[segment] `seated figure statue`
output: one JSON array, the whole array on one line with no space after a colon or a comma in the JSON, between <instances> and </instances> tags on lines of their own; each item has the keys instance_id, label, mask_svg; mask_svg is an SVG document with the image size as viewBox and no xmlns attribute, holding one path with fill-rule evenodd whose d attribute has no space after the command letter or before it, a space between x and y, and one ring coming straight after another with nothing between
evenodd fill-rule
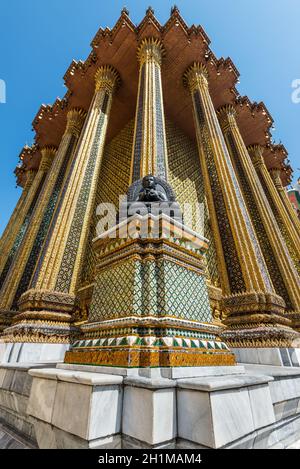
<instances>
[{"instance_id":1,"label":"seated figure statue","mask_svg":"<svg viewBox=\"0 0 300 469\"><path fill-rule=\"evenodd\" d=\"M168 200L166 194L159 190L157 190L157 183L156 178L152 175L148 175L143 178L142 183L142 188L139 193L138 198L137 200L143 202L163 202Z\"/></svg>"}]
</instances>

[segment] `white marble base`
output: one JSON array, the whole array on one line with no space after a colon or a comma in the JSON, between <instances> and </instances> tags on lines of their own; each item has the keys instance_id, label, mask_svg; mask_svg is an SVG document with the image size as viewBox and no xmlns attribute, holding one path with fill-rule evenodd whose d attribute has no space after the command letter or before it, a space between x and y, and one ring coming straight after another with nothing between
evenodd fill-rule
<instances>
[{"instance_id":1,"label":"white marble base","mask_svg":"<svg viewBox=\"0 0 300 469\"><path fill-rule=\"evenodd\" d=\"M0 345L0 364L13 363L32 363L63 362L65 353L69 348L69 345L65 344L30 343L2 343Z\"/></svg>"},{"instance_id":2,"label":"white marble base","mask_svg":"<svg viewBox=\"0 0 300 469\"><path fill-rule=\"evenodd\" d=\"M169 372L165 378L162 372L169 369L137 370L130 375L112 374L92 371L83 365L83 371L51 365L13 363L0 366L0 420L42 448L194 448L284 448L300 439L300 368L264 365L246 364L242 367L234 367L233 373L212 376L214 368L202 367L202 376L171 378ZM215 371L220 372L221 368L216 366Z\"/></svg>"},{"instance_id":3,"label":"white marble base","mask_svg":"<svg viewBox=\"0 0 300 469\"><path fill-rule=\"evenodd\" d=\"M6 344L2 341L0 339L0 363L1 363L5 354L6 348Z\"/></svg>"},{"instance_id":4,"label":"white marble base","mask_svg":"<svg viewBox=\"0 0 300 469\"><path fill-rule=\"evenodd\" d=\"M124 392L122 431L124 436L128 436L150 445L157 445L176 438L177 432L176 392L175 387L155 389L126 385Z\"/></svg>"},{"instance_id":5,"label":"white marble base","mask_svg":"<svg viewBox=\"0 0 300 469\"><path fill-rule=\"evenodd\" d=\"M244 375L244 377L234 377L202 378L190 380L178 380L178 437L210 448L220 448L253 432L258 429L274 423L275 419L268 383L274 378L261 376L261 380L257 377Z\"/></svg>"},{"instance_id":6,"label":"white marble base","mask_svg":"<svg viewBox=\"0 0 300 469\"><path fill-rule=\"evenodd\" d=\"M76 371L83 371L97 373L117 375L125 377L131 377L160 378L172 379L189 378L207 376L237 375L245 373L244 366L223 366L199 367L157 368L129 368L111 367L99 366L77 365L58 363L56 368L60 369Z\"/></svg>"},{"instance_id":7,"label":"white marble base","mask_svg":"<svg viewBox=\"0 0 300 469\"><path fill-rule=\"evenodd\" d=\"M33 381L27 411L30 416L35 418L34 424L37 428L37 420L64 431L84 440L91 441L120 433L121 427L121 410L123 390L121 385L124 378L118 376L104 375L54 369L29 370L29 374L33 377Z\"/></svg>"},{"instance_id":8,"label":"white marble base","mask_svg":"<svg viewBox=\"0 0 300 469\"><path fill-rule=\"evenodd\" d=\"M296 367L300 367L300 349L290 348L233 348L232 350L235 354L238 363L244 363L266 365Z\"/></svg>"}]
</instances>

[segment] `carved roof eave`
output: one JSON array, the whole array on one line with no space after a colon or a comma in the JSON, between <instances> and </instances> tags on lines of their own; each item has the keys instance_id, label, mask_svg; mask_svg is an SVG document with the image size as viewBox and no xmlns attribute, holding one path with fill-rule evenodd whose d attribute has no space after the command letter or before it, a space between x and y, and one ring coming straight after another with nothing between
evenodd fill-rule
<instances>
[{"instance_id":1,"label":"carved roof eave","mask_svg":"<svg viewBox=\"0 0 300 469\"><path fill-rule=\"evenodd\" d=\"M271 115L266 106L263 102L259 102L259 103L251 101L248 96L238 96L234 105L237 111L239 112L240 108L247 109L249 113L254 119L259 116L263 116L264 124L264 130L263 130L265 137L265 145L270 145L272 140L272 135L271 130L274 124L274 121ZM247 145L259 143L255 141L247 142Z\"/></svg>"},{"instance_id":2,"label":"carved roof eave","mask_svg":"<svg viewBox=\"0 0 300 469\"><path fill-rule=\"evenodd\" d=\"M113 28L100 28L95 37L91 43L92 50L85 61L72 61L64 76L64 82L67 88L66 95L61 100L57 99L53 105L42 105L33 121L33 127L37 134L40 121L45 117L55 118L56 109L67 107L70 95L72 94L72 78L76 75L83 78L90 66L94 65L98 60L99 52L98 50L102 41L107 41L112 42L122 28L127 27L138 38L148 26L150 21L162 38L174 27L180 27L187 37L193 38L200 35L204 43L208 46L211 41L201 26L194 26L188 27L176 8L169 19L164 26L160 24L152 12L149 10L141 23L137 26L132 22L127 14L123 12ZM222 69L231 69L235 76L237 82L239 73L231 59L217 58L211 50L207 49L208 56L210 62L217 70ZM235 96L240 95L233 85L232 90Z\"/></svg>"},{"instance_id":3,"label":"carved roof eave","mask_svg":"<svg viewBox=\"0 0 300 469\"><path fill-rule=\"evenodd\" d=\"M252 113L253 112L258 111L262 111L266 116L267 121L268 119L269 128L271 128L274 122L274 121L270 113L267 108L263 102L259 102L259 103L251 101L248 96L238 96L236 104L239 105L245 105L249 107Z\"/></svg>"},{"instance_id":4,"label":"carved roof eave","mask_svg":"<svg viewBox=\"0 0 300 469\"><path fill-rule=\"evenodd\" d=\"M284 186L291 184L293 174L293 170L290 164L288 157L288 152L285 146L281 143L278 144L274 143L273 144L267 145L264 152L264 156L267 166L269 170L276 169L280 170L281 174L281 179Z\"/></svg>"},{"instance_id":5,"label":"carved roof eave","mask_svg":"<svg viewBox=\"0 0 300 469\"><path fill-rule=\"evenodd\" d=\"M33 127L36 132L35 142L39 142L39 132L43 119L52 120L51 125L55 120L59 112L63 110L67 112L73 92L74 77L84 79L90 67L94 66L101 61L100 51L101 47L101 43L113 42L121 30L126 27L135 37L137 43L142 38L143 34L147 34L147 29L151 26L152 30L156 30L162 41L168 34L172 33L172 29L181 29L191 43L200 37L203 42L205 52L203 57L198 57L199 60L206 61L209 73L211 71L215 74L224 71L233 73L231 88L228 88L233 95L233 102L240 106L247 105L252 114L259 112L264 113L266 118L266 144L271 143L271 136L270 129L273 123L273 119L263 102L261 103L251 102L248 97L241 97L235 86L240 75L239 72L230 58L217 58L209 47L210 40L201 26L194 26L188 27L176 7L172 12L171 16L164 26L159 23L150 9L140 24L136 27L124 10L113 28L100 28L91 44L92 49L91 52L85 61L77 61L73 60L64 76L64 80L67 90L63 99L58 98L53 105L43 105L39 110L33 122Z\"/></svg>"},{"instance_id":6,"label":"carved roof eave","mask_svg":"<svg viewBox=\"0 0 300 469\"><path fill-rule=\"evenodd\" d=\"M58 98L56 100L52 105L48 104L48 105L43 104L40 108L35 117L32 123L32 126L35 131L38 132L38 127L41 121L45 118L49 119L47 120L52 120L56 118L59 112L66 109L67 108L71 92L72 91L68 90L67 91L65 95L62 99Z\"/></svg>"},{"instance_id":7,"label":"carved roof eave","mask_svg":"<svg viewBox=\"0 0 300 469\"><path fill-rule=\"evenodd\" d=\"M36 160L40 161L40 149L38 145L34 144L30 146L25 145L21 151L19 155L19 163L16 167L14 171L16 178L16 182L19 187L24 187L26 180L26 172L29 170L37 170L38 165Z\"/></svg>"},{"instance_id":8,"label":"carved roof eave","mask_svg":"<svg viewBox=\"0 0 300 469\"><path fill-rule=\"evenodd\" d=\"M135 25L128 16L127 13L123 12L113 28L100 28L96 34L91 44L92 49L94 50L98 48L102 39L113 41L118 33L122 28L126 27L138 37L142 35L144 30L149 27L149 23L156 29L157 33L163 37L172 27L176 26L176 27L180 26L188 38L189 37L194 35L198 36L200 35L205 43L209 45L211 41L202 27L193 25L189 27L180 14L178 8L172 12L172 13L166 24L162 26L150 9L148 10L145 16L139 25Z\"/></svg>"}]
</instances>

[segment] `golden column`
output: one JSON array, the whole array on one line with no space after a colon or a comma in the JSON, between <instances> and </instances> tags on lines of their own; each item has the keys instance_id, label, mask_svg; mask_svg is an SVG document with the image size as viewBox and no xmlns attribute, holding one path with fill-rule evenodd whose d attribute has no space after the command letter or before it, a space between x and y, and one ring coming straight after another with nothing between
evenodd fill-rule
<instances>
[{"instance_id":1,"label":"golden column","mask_svg":"<svg viewBox=\"0 0 300 469\"><path fill-rule=\"evenodd\" d=\"M184 83L188 86L192 96L196 131L201 163L210 209L218 224L217 245L221 240L222 248L219 246L218 252L222 252L221 269L224 269L224 262L227 271L223 278L228 277L230 294L223 298L224 307L228 312L227 322L229 328L224 335L230 346L243 347L271 346L296 334L291 328L287 327L292 322L282 317L285 305L284 300L276 294L258 241L250 217L224 138L209 91L208 74L205 66L195 62L186 72L184 76ZM274 333L274 322L276 326Z\"/></svg>"},{"instance_id":2,"label":"golden column","mask_svg":"<svg viewBox=\"0 0 300 469\"><path fill-rule=\"evenodd\" d=\"M248 150L258 174L260 180L275 216L281 232L284 238L292 259L299 274L300 272L300 238L297 232L297 225L293 223L287 211L282 198L281 198L264 161L263 154L264 150L262 146L258 145L253 145L247 148Z\"/></svg>"},{"instance_id":3,"label":"golden column","mask_svg":"<svg viewBox=\"0 0 300 469\"><path fill-rule=\"evenodd\" d=\"M139 79L139 87L136 114L131 176L131 181L133 182L142 178L147 175L152 174L167 180L167 150L162 89L161 74L161 65L163 53L163 47L161 43L158 39L151 38L144 39L138 49L138 59L140 64Z\"/></svg>"},{"instance_id":4,"label":"golden column","mask_svg":"<svg viewBox=\"0 0 300 469\"><path fill-rule=\"evenodd\" d=\"M285 189L284 189L280 175L280 170L276 169L270 169L269 172L276 188L283 203L290 217L291 221L295 228L298 234L300 241L300 221L292 205Z\"/></svg>"},{"instance_id":5,"label":"golden column","mask_svg":"<svg viewBox=\"0 0 300 469\"><path fill-rule=\"evenodd\" d=\"M231 157L233 165L243 192L244 198L262 250L273 283L277 293L284 298L288 309L300 312L300 280L274 215L254 167L251 159L239 130L236 120L236 112L232 105L226 105L220 109L218 113L220 122Z\"/></svg>"},{"instance_id":6,"label":"golden column","mask_svg":"<svg viewBox=\"0 0 300 469\"><path fill-rule=\"evenodd\" d=\"M41 149L41 160L39 168L37 172L31 170L27 172L27 178L23 193L24 197L22 195L20 202L17 206L15 211L9 224L10 231L5 238L1 247L0 272L0 289L1 289L14 259L14 257L22 242L31 219L31 216L39 200L40 194L48 172L55 157L57 149L51 146L47 146Z\"/></svg>"},{"instance_id":7,"label":"golden column","mask_svg":"<svg viewBox=\"0 0 300 469\"><path fill-rule=\"evenodd\" d=\"M6 340L13 340L10 334L19 335L19 330L23 328L24 320L31 320L31 337L23 336L24 341L32 341L64 343L69 341L71 329L72 313L76 306L76 299L75 292L85 250L85 246L90 226L101 164L113 93L120 79L118 74L111 66L103 66L98 69L96 76L96 89L86 122L81 141L77 148L70 167L53 217L28 291L23 294L19 302L21 312L16 319L17 327L5 330Z\"/></svg>"},{"instance_id":8,"label":"golden column","mask_svg":"<svg viewBox=\"0 0 300 469\"><path fill-rule=\"evenodd\" d=\"M17 303L20 296L23 292L27 290L40 252L48 230L58 199L72 155L76 146L85 117L85 112L80 109L73 109L68 113L66 129L57 152L49 147L42 149L42 159L40 165L39 171L43 172L48 171L51 159L53 161L51 170L43 181L38 200L33 209L27 221L26 229L22 231L23 235L20 243L11 262L10 269L2 288L0 306L1 310L17 309Z\"/></svg>"},{"instance_id":9,"label":"golden column","mask_svg":"<svg viewBox=\"0 0 300 469\"><path fill-rule=\"evenodd\" d=\"M0 272L2 271L5 261L7 254L10 250L14 241L13 233L19 230L15 226L16 223L20 223L20 217L23 220L26 215L27 214L23 215L24 210L23 208L33 182L36 175L38 171L32 170L27 170L25 175L26 179L24 187L20 197L15 208L5 229L0 240L0 250L1 254L0 265ZM6 245L10 243L10 248ZM30 148L26 148L27 152Z\"/></svg>"}]
</instances>

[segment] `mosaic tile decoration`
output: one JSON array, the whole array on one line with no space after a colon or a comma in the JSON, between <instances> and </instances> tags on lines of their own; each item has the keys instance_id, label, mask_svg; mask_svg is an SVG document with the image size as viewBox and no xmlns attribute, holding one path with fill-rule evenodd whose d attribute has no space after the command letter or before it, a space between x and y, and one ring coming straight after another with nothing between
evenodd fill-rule
<instances>
[{"instance_id":1,"label":"mosaic tile decoration","mask_svg":"<svg viewBox=\"0 0 300 469\"><path fill-rule=\"evenodd\" d=\"M75 341L72 345L72 349L79 349L97 347L113 347L128 346L133 347L137 346L154 347L177 347L212 350L229 350L228 346L222 342L213 340L193 339L186 337L164 337L150 336L142 337L132 335L134 336L127 336L108 338L103 338L91 340L81 340Z\"/></svg>"},{"instance_id":2,"label":"mosaic tile decoration","mask_svg":"<svg viewBox=\"0 0 300 469\"><path fill-rule=\"evenodd\" d=\"M220 233L222 233L222 242L225 261L227 268L227 272L232 293L237 293L241 291L245 291L245 285L239 261L237 254L231 229L228 218L226 209L220 184L217 174L215 166L209 137L206 129L204 116L199 94L197 91L194 95L196 110L202 136L202 142L204 149L205 155L214 201L215 208L217 215L217 219Z\"/></svg>"},{"instance_id":3,"label":"mosaic tile decoration","mask_svg":"<svg viewBox=\"0 0 300 469\"><path fill-rule=\"evenodd\" d=\"M274 256L272 247L271 245L262 220L254 200L251 189L242 166L232 133L229 131L227 134L228 141L237 171L244 197L258 240L260 244L263 255L274 286L277 293L284 298L285 301L288 308L292 309L290 302L289 295L279 269L278 265Z\"/></svg>"},{"instance_id":4,"label":"mosaic tile decoration","mask_svg":"<svg viewBox=\"0 0 300 469\"><path fill-rule=\"evenodd\" d=\"M135 137L134 156L133 155L134 161L132 182L140 179L141 152L141 148L143 136L143 118L144 100L145 78L145 65L143 65L141 69L139 96L138 102L137 115L136 121L137 121Z\"/></svg>"},{"instance_id":5,"label":"mosaic tile decoration","mask_svg":"<svg viewBox=\"0 0 300 469\"><path fill-rule=\"evenodd\" d=\"M186 268L165 260L142 263L136 260L128 260L120 264L111 266L102 271L97 275L94 288L93 298L90 309L89 322L95 322L134 315L139 316L148 315L169 316L203 322L211 322L212 318L205 278ZM153 271L149 276L149 269Z\"/></svg>"},{"instance_id":6,"label":"mosaic tile decoration","mask_svg":"<svg viewBox=\"0 0 300 469\"><path fill-rule=\"evenodd\" d=\"M34 209L39 198L40 193L46 178L46 174L44 174L39 184L35 194L22 225L17 235L13 246L10 252L5 265L2 272L0 276L0 290L4 282L12 264L15 256L23 240L30 222Z\"/></svg>"},{"instance_id":7,"label":"mosaic tile decoration","mask_svg":"<svg viewBox=\"0 0 300 469\"><path fill-rule=\"evenodd\" d=\"M220 278L218 262L215 243L211 225L209 212L205 194L204 184L200 165L198 149L196 143L192 141L176 126L170 121L166 119L166 132L168 152L169 175L169 181L176 194L176 198L182 209L186 203L195 207L200 203L204 205L204 232L202 233L209 241L209 247L206 254L208 273L210 278L214 284L220 285ZM191 228L197 232L201 232L198 227L195 209L188 218L185 214L185 223Z\"/></svg>"},{"instance_id":8,"label":"mosaic tile decoration","mask_svg":"<svg viewBox=\"0 0 300 469\"><path fill-rule=\"evenodd\" d=\"M94 281L94 275L96 259L92 244L92 240L96 237L96 227L100 217L96 215L96 209L99 204L110 203L114 204L117 213L119 204L119 196L126 194L130 183L130 177L133 137L134 131L134 120L131 120L117 136L105 146L99 178L99 182L97 185L97 191L91 224L84 256L84 261L81 274L81 284L85 283L89 284Z\"/></svg>"},{"instance_id":9,"label":"mosaic tile decoration","mask_svg":"<svg viewBox=\"0 0 300 469\"><path fill-rule=\"evenodd\" d=\"M299 264L299 254L295 250L292 243L287 229L283 221L281 216L280 211L274 202L273 198L267 186L261 173L259 171L258 175L263 188L266 194L273 213L276 218L276 220L287 247L291 257L295 265L297 270L300 275Z\"/></svg>"},{"instance_id":10,"label":"mosaic tile decoration","mask_svg":"<svg viewBox=\"0 0 300 469\"><path fill-rule=\"evenodd\" d=\"M28 288L35 268L37 266L33 281L37 279L38 272L42 262L43 256L38 257L42 250L43 244L46 238L49 240L52 234L48 231L57 203L64 180L67 167L73 151L76 140L76 136L72 136L62 165L58 175L49 201L47 206L31 251L18 287L13 304L13 309L17 309L17 304L20 297ZM67 185L67 180L64 186L65 188Z\"/></svg>"},{"instance_id":11,"label":"mosaic tile decoration","mask_svg":"<svg viewBox=\"0 0 300 469\"><path fill-rule=\"evenodd\" d=\"M61 263L55 289L61 292L68 293L71 284L72 274L76 258L78 252L80 239L82 230L82 221L84 217L89 199L93 176L98 156L101 139L109 101L109 94L105 93L101 109L101 114L97 126L96 132L92 146L86 171L84 177L75 211L63 257Z\"/></svg>"},{"instance_id":12,"label":"mosaic tile decoration","mask_svg":"<svg viewBox=\"0 0 300 469\"><path fill-rule=\"evenodd\" d=\"M167 177L166 166L166 160L165 135L164 121L162 97L160 75L160 68L156 64L155 69L155 87L156 119L156 146L157 156L156 154L157 162L157 173L156 175L164 179L168 178Z\"/></svg>"}]
</instances>

